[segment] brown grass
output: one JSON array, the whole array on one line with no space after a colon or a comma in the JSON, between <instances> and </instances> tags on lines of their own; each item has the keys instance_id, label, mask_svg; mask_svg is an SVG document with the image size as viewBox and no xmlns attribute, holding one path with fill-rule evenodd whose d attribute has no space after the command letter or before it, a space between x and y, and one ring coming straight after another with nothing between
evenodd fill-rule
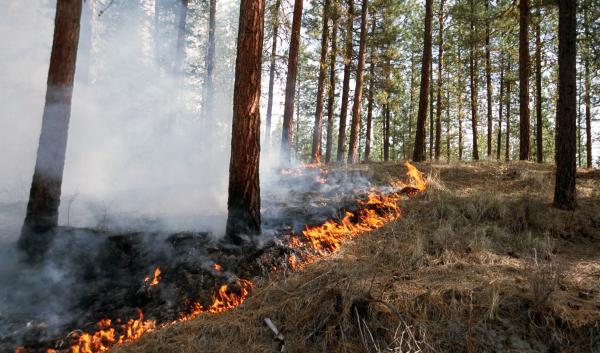
<instances>
[{"instance_id":1,"label":"brown grass","mask_svg":"<svg viewBox=\"0 0 600 353\"><path fill-rule=\"evenodd\" d=\"M430 175L431 187L423 196L405 202L401 219L349 243L334 257L323 259L298 272L272 274L270 278L259 280L250 298L238 309L219 315L207 315L151 333L134 343L117 347L112 351L121 353L196 352L277 352L282 349L262 320L269 317L284 334L286 351L292 352L599 352L600 345L600 175L595 171L584 171L578 181L580 208L574 212L557 211L551 207L553 180L551 167L522 162L507 164L482 163L418 165ZM402 176L404 170L397 164L374 164L369 166L374 180L383 183Z\"/></svg>"}]
</instances>

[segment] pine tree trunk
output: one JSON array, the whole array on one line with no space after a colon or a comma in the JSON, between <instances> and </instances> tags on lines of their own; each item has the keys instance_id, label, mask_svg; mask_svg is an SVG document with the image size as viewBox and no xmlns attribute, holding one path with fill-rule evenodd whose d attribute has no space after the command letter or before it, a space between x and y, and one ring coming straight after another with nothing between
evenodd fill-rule
<instances>
[{"instance_id":1,"label":"pine tree trunk","mask_svg":"<svg viewBox=\"0 0 600 353\"><path fill-rule=\"evenodd\" d=\"M303 0L295 0L291 35L288 62L288 67L286 85L282 134L281 149L281 161L283 165L289 165L291 162L291 144L293 140L293 125L294 105L296 86L298 64L298 56L300 41L300 35Z\"/></svg>"},{"instance_id":2,"label":"pine tree trunk","mask_svg":"<svg viewBox=\"0 0 600 353\"><path fill-rule=\"evenodd\" d=\"M357 73L353 104L352 119L349 144L348 159L348 164L354 164L359 162L359 137L361 122L361 109L364 74L364 69L366 58L365 54L366 50L367 23L368 19L368 0L362 0L361 19L361 24L359 48Z\"/></svg>"},{"instance_id":3,"label":"pine tree trunk","mask_svg":"<svg viewBox=\"0 0 600 353\"><path fill-rule=\"evenodd\" d=\"M529 0L519 0L520 16L519 47L519 105L520 109L519 148L519 160L528 160L530 157L530 120L529 97L529 41L528 37L529 15Z\"/></svg>"},{"instance_id":4,"label":"pine tree trunk","mask_svg":"<svg viewBox=\"0 0 600 353\"><path fill-rule=\"evenodd\" d=\"M486 14L485 51L486 69L486 82L487 104L487 159L490 160L492 159L492 141L493 131L492 127L493 123L492 114L492 100L493 94L492 90L491 67L490 39L490 26L488 16L489 18L489 0L486 0L485 4L486 8Z\"/></svg>"},{"instance_id":5,"label":"pine tree trunk","mask_svg":"<svg viewBox=\"0 0 600 353\"><path fill-rule=\"evenodd\" d=\"M375 64L375 49L374 45L371 49L370 58L369 88L368 94L367 119L366 131L365 146L365 150L364 161L369 163L370 159L371 146L372 124L373 106L374 102ZM372 19L372 26L371 33L374 33L376 26L376 19L374 16Z\"/></svg>"},{"instance_id":6,"label":"pine tree trunk","mask_svg":"<svg viewBox=\"0 0 600 353\"><path fill-rule=\"evenodd\" d=\"M505 159L507 162L510 161L510 132L511 126L510 128L511 104L511 81L509 77L506 83L506 125L505 130L506 128L505 149ZM507 70L507 75L510 77L511 65L509 62Z\"/></svg>"},{"instance_id":7,"label":"pine tree trunk","mask_svg":"<svg viewBox=\"0 0 600 353\"><path fill-rule=\"evenodd\" d=\"M415 73L414 75L416 63L414 53L411 53L411 67L410 90L409 106L408 127L408 135L405 139L405 141L403 144L403 150L408 150L410 151L410 140L412 137L412 129L414 110L414 102L415 80ZM405 152L404 159L407 159L406 155L406 151ZM405 144L409 147L404 148Z\"/></svg>"},{"instance_id":8,"label":"pine tree trunk","mask_svg":"<svg viewBox=\"0 0 600 353\"><path fill-rule=\"evenodd\" d=\"M389 105L390 104L386 103L383 112L384 125L385 129L384 134L384 161L389 161L390 157L390 112Z\"/></svg>"},{"instance_id":9,"label":"pine tree trunk","mask_svg":"<svg viewBox=\"0 0 600 353\"><path fill-rule=\"evenodd\" d=\"M206 56L205 60L206 64L206 70L204 86L204 96L203 103L204 117L211 117L213 113L214 85L213 83L214 79L214 69L215 47L216 12L216 0L209 0L209 18L208 39ZM256 0L261 1L263 0Z\"/></svg>"},{"instance_id":10,"label":"pine tree trunk","mask_svg":"<svg viewBox=\"0 0 600 353\"><path fill-rule=\"evenodd\" d=\"M433 92L434 92L433 69L433 60L431 60L430 75L429 104L429 108L428 112L429 116L429 160L433 160L434 140L434 97Z\"/></svg>"},{"instance_id":11,"label":"pine tree trunk","mask_svg":"<svg viewBox=\"0 0 600 353\"><path fill-rule=\"evenodd\" d=\"M177 76L181 76L183 67L183 63L185 55L185 44L186 24L188 9L188 0L181 0L178 10L179 18L178 17L177 36L176 53L173 68L173 73Z\"/></svg>"},{"instance_id":12,"label":"pine tree trunk","mask_svg":"<svg viewBox=\"0 0 600 353\"><path fill-rule=\"evenodd\" d=\"M443 36L444 32L444 0L440 0L440 5L438 18L439 24L439 34L438 57L437 89L437 98L436 117L435 140L435 160L439 160L441 149L441 131L442 89L443 82L442 81L442 76L444 61L444 40Z\"/></svg>"},{"instance_id":13,"label":"pine tree trunk","mask_svg":"<svg viewBox=\"0 0 600 353\"><path fill-rule=\"evenodd\" d=\"M536 40L535 65L536 71L535 75L536 85L536 148L536 159L538 163L543 163L544 159L543 150L543 127L542 104L543 97L542 96L542 82L541 59L541 54L542 48L540 34L541 8L538 8L538 16L535 27ZM539 0L538 1L538 6L541 6Z\"/></svg>"},{"instance_id":14,"label":"pine tree trunk","mask_svg":"<svg viewBox=\"0 0 600 353\"><path fill-rule=\"evenodd\" d=\"M337 161L339 163L344 162L346 129L349 100L349 86L350 82L351 66L353 55L353 38L354 0L348 0L347 21L346 25L345 42L344 74L343 79L342 96L340 116L338 138Z\"/></svg>"},{"instance_id":15,"label":"pine tree trunk","mask_svg":"<svg viewBox=\"0 0 600 353\"><path fill-rule=\"evenodd\" d=\"M449 87L447 87L446 92L446 154L447 160L449 163L450 159L450 91ZM449 84L450 80L450 71L446 69L446 83Z\"/></svg>"},{"instance_id":16,"label":"pine tree trunk","mask_svg":"<svg viewBox=\"0 0 600 353\"><path fill-rule=\"evenodd\" d=\"M500 67L500 85L499 100L498 109L499 113L498 120L497 145L496 158L499 162L501 158L502 142L502 126L503 112L504 100L503 102L504 94L504 57L502 56Z\"/></svg>"},{"instance_id":17,"label":"pine tree trunk","mask_svg":"<svg viewBox=\"0 0 600 353\"><path fill-rule=\"evenodd\" d=\"M427 116L428 98L430 86L430 75L432 43L432 0L425 0L424 40L421 73L421 83L419 99L419 105L417 121L417 126L415 138L415 143L413 155L413 160L417 162L423 161L425 158L425 124Z\"/></svg>"},{"instance_id":18,"label":"pine tree trunk","mask_svg":"<svg viewBox=\"0 0 600 353\"><path fill-rule=\"evenodd\" d=\"M331 163L333 147L334 112L335 104L335 96L336 74L337 44L337 36L338 18L336 0L333 0L332 7L333 11L332 16L333 21L332 26L331 46L330 71L328 97L328 111L327 122L326 145L326 163Z\"/></svg>"},{"instance_id":19,"label":"pine tree trunk","mask_svg":"<svg viewBox=\"0 0 600 353\"><path fill-rule=\"evenodd\" d=\"M558 56L559 70L559 83L558 87L559 97L559 103L557 113L557 119L559 126L556 162L557 166L554 199L554 206L561 209L573 210L576 206L576 97L576 38L577 34L576 21L576 14L577 0L559 0L559 52Z\"/></svg>"},{"instance_id":20,"label":"pine tree trunk","mask_svg":"<svg viewBox=\"0 0 600 353\"><path fill-rule=\"evenodd\" d=\"M457 101L457 105L458 131L459 144L458 149L458 157L462 162L463 154L463 133L462 124L464 116L462 101L463 96L464 86L461 73L462 72L462 68L461 51L459 46L458 51L458 58L459 68L457 71L457 79L459 87L458 92Z\"/></svg>"},{"instance_id":21,"label":"pine tree trunk","mask_svg":"<svg viewBox=\"0 0 600 353\"><path fill-rule=\"evenodd\" d=\"M228 211L226 234L229 240L238 245L243 244L243 235L252 236L261 233L260 196L259 169L260 153L260 115L258 102L260 98L264 16L264 0L241 0L240 7L240 14L234 89L231 150L231 156L229 174Z\"/></svg>"},{"instance_id":22,"label":"pine tree trunk","mask_svg":"<svg viewBox=\"0 0 600 353\"><path fill-rule=\"evenodd\" d=\"M279 28L279 13L281 4L281 0L276 0L273 11L274 11L274 22L272 32L272 44L270 60L269 77L268 97L265 132L265 148L270 149L271 140L271 133L272 117L274 94L274 88L276 65L277 47L277 43Z\"/></svg>"},{"instance_id":23,"label":"pine tree trunk","mask_svg":"<svg viewBox=\"0 0 600 353\"><path fill-rule=\"evenodd\" d=\"M32 257L36 257L44 253L51 240L53 230L57 226L68 133L79 37L82 8L82 0L57 0L56 9L54 34L47 83L47 88L37 155L27 210L19 241L19 247Z\"/></svg>"},{"instance_id":24,"label":"pine tree trunk","mask_svg":"<svg viewBox=\"0 0 600 353\"><path fill-rule=\"evenodd\" d=\"M585 100L586 131L586 164L587 168L592 168L592 140L591 117L591 96L590 57L591 52L590 43L592 39L590 31L589 16L587 6L584 10L585 41L584 64Z\"/></svg>"},{"instance_id":25,"label":"pine tree trunk","mask_svg":"<svg viewBox=\"0 0 600 353\"><path fill-rule=\"evenodd\" d=\"M478 144L478 98L478 72L477 65L476 50L474 41L475 29L473 15L474 17L474 0L471 0L471 18L470 27L471 31L470 33L471 37L470 50L470 69L471 113L473 148L472 154L475 161L479 161Z\"/></svg>"},{"instance_id":26,"label":"pine tree trunk","mask_svg":"<svg viewBox=\"0 0 600 353\"><path fill-rule=\"evenodd\" d=\"M323 11L323 19L321 45L321 54L319 64L319 70L315 117L313 130L312 153L311 152L312 163L321 163L322 145L323 110L324 100L325 81L327 73L328 36L329 32L328 26L330 10L330 0L325 0Z\"/></svg>"}]
</instances>

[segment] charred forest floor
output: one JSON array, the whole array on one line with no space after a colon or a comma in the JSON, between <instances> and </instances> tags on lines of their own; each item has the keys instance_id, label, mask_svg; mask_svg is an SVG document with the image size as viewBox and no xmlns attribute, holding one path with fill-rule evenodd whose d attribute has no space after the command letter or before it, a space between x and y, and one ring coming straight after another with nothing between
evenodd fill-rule
<instances>
[{"instance_id":1,"label":"charred forest floor","mask_svg":"<svg viewBox=\"0 0 600 353\"><path fill-rule=\"evenodd\" d=\"M286 352L600 352L600 170L579 170L577 177L579 207L575 212L559 211L551 207L554 184L553 166L522 162L506 164L480 162L455 164L416 164L429 177L429 189L415 198L401 201L402 217L376 230L349 241L334 256L322 258L300 270L278 270L254 279L254 287L246 302L233 310L218 314L203 314L193 320L175 324L146 334L137 341L113 347L113 353L204 352L280 352L284 344ZM353 167L380 185L404 176L405 170L401 165L375 163ZM278 340L263 322L267 317L281 330L284 340Z\"/></svg>"}]
</instances>

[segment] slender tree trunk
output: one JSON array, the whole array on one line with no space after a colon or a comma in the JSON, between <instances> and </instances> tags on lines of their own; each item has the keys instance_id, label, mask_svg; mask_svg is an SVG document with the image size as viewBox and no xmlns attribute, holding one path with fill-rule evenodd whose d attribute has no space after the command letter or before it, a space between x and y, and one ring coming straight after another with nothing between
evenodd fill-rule
<instances>
[{"instance_id":1,"label":"slender tree trunk","mask_svg":"<svg viewBox=\"0 0 600 353\"><path fill-rule=\"evenodd\" d=\"M183 68L183 63L185 56L185 44L186 24L188 9L188 0L181 0L180 4L178 7L178 11L179 19L178 17L177 36L177 41L175 58L173 68L173 73L177 76L181 76Z\"/></svg>"},{"instance_id":2,"label":"slender tree trunk","mask_svg":"<svg viewBox=\"0 0 600 353\"><path fill-rule=\"evenodd\" d=\"M582 100L581 92L583 91L582 82L582 76L580 71L578 78L578 83L579 87L577 90L578 94L577 95L577 106L576 104L577 110L577 134L576 132L577 140L577 157L578 161L577 166L580 167L582 166L582 138L581 134L582 124L581 119L582 121L582 114L581 110Z\"/></svg>"},{"instance_id":3,"label":"slender tree trunk","mask_svg":"<svg viewBox=\"0 0 600 353\"><path fill-rule=\"evenodd\" d=\"M384 107L383 113L384 125L384 147L383 151L384 155L384 161L389 161L390 157L390 112L389 105L387 102Z\"/></svg>"},{"instance_id":4,"label":"slender tree trunk","mask_svg":"<svg viewBox=\"0 0 600 353\"><path fill-rule=\"evenodd\" d=\"M554 200L554 206L561 209L573 210L576 206L576 119L576 42L577 30L576 16L577 0L559 0L559 52L558 56L559 70L559 103L557 113L557 120L559 124L556 162L557 166Z\"/></svg>"},{"instance_id":5,"label":"slender tree trunk","mask_svg":"<svg viewBox=\"0 0 600 353\"><path fill-rule=\"evenodd\" d=\"M295 131L299 131L300 127L300 104L302 96L302 93L298 84L296 87L296 96L295 96L298 102L299 103L295 105L296 111L295 120ZM296 159L299 159L300 149L300 143L299 134L295 134L293 135L294 147L294 155Z\"/></svg>"},{"instance_id":6,"label":"slender tree trunk","mask_svg":"<svg viewBox=\"0 0 600 353\"><path fill-rule=\"evenodd\" d=\"M213 113L214 85L214 69L215 47L216 12L216 0L210 0L208 38L206 57L205 59L206 65L206 72L204 86L204 97L203 101L204 117L210 117ZM262 0L254 0L257 1L264 1Z\"/></svg>"},{"instance_id":7,"label":"slender tree trunk","mask_svg":"<svg viewBox=\"0 0 600 353\"><path fill-rule=\"evenodd\" d=\"M457 79L459 87L458 91L457 102L458 108L457 106L458 113L457 111L458 121L458 136L459 140L458 153L458 157L462 162L463 156L463 131L462 124L464 116L462 102L464 87L465 89L461 73L462 71L462 66L461 51L459 46L458 51L458 58L459 68L457 71Z\"/></svg>"},{"instance_id":8,"label":"slender tree trunk","mask_svg":"<svg viewBox=\"0 0 600 353\"><path fill-rule=\"evenodd\" d=\"M295 0L289 52L285 99L281 148L281 161L283 165L289 165L291 162L291 144L293 140L293 125L294 101L296 88L298 55L300 42L300 35L303 0Z\"/></svg>"},{"instance_id":9,"label":"slender tree trunk","mask_svg":"<svg viewBox=\"0 0 600 353\"><path fill-rule=\"evenodd\" d=\"M372 124L372 119L374 99L375 69L375 47L374 45L371 47L370 58L369 88L368 95L367 118L366 134L365 143L365 152L364 161L369 163L370 159L371 146ZM376 28L376 19L374 16L372 19L372 27L371 32L374 33Z\"/></svg>"},{"instance_id":10,"label":"slender tree trunk","mask_svg":"<svg viewBox=\"0 0 600 353\"><path fill-rule=\"evenodd\" d=\"M337 50L337 37L338 17L336 0L333 0L332 7L333 11L332 16L333 23L332 24L331 49L329 86L328 95L328 114L327 123L326 146L326 163L330 163L331 161L333 146L334 113L335 103L336 68Z\"/></svg>"},{"instance_id":11,"label":"slender tree trunk","mask_svg":"<svg viewBox=\"0 0 600 353\"><path fill-rule=\"evenodd\" d=\"M519 148L519 160L528 160L530 157L530 120L529 97L529 37L528 33L529 19L529 0L519 0L520 16L519 47L519 105L520 109Z\"/></svg>"},{"instance_id":12,"label":"slender tree trunk","mask_svg":"<svg viewBox=\"0 0 600 353\"><path fill-rule=\"evenodd\" d=\"M492 141L493 131L492 127L493 123L492 108L492 96L493 98L492 86L491 71L492 69L491 64L490 41L490 34L489 11L489 0L486 0L485 4L486 8L486 16L485 47L486 82L487 104L487 159L490 160L492 159Z\"/></svg>"},{"instance_id":13,"label":"slender tree trunk","mask_svg":"<svg viewBox=\"0 0 600 353\"><path fill-rule=\"evenodd\" d=\"M502 56L500 67L500 85L499 100L498 109L499 113L498 120L497 145L497 154L496 158L499 162L501 158L502 142L502 129L503 109L504 103L503 99L504 95L504 57Z\"/></svg>"},{"instance_id":14,"label":"slender tree trunk","mask_svg":"<svg viewBox=\"0 0 600 353\"><path fill-rule=\"evenodd\" d=\"M448 86L446 89L446 156L448 163L450 160L450 90ZM450 82L450 71L446 69L446 83L449 84Z\"/></svg>"},{"instance_id":15,"label":"slender tree trunk","mask_svg":"<svg viewBox=\"0 0 600 353\"><path fill-rule=\"evenodd\" d=\"M281 4L281 0L276 0L273 10L274 23L272 30L272 44L270 60L269 77L268 97L265 132L265 146L268 150L270 147L272 117L274 94L274 87L276 66L277 50L277 43L279 28L279 13Z\"/></svg>"},{"instance_id":16,"label":"slender tree trunk","mask_svg":"<svg viewBox=\"0 0 600 353\"><path fill-rule=\"evenodd\" d=\"M413 156L413 160L417 162L423 161L425 158L424 152L425 146L425 124L427 115L428 97L430 86L430 75L432 43L432 0L426 0L425 7L424 41L423 50L421 74L421 84L419 100L419 107L417 121L417 126Z\"/></svg>"},{"instance_id":17,"label":"slender tree trunk","mask_svg":"<svg viewBox=\"0 0 600 353\"><path fill-rule=\"evenodd\" d=\"M437 101L436 114L435 149L435 160L439 160L441 149L441 126L442 94L442 85L443 87L442 77L444 62L444 37L443 39L444 31L444 0L440 0L440 5L438 18L439 24L439 34L438 57L437 89L437 96L436 103Z\"/></svg>"},{"instance_id":18,"label":"slender tree trunk","mask_svg":"<svg viewBox=\"0 0 600 353\"><path fill-rule=\"evenodd\" d=\"M431 160L433 159L434 141L434 125L435 127L434 120L434 92L433 69L433 60L431 60L430 75L429 81L430 79L429 100L429 108L428 112L429 116L429 159Z\"/></svg>"},{"instance_id":19,"label":"slender tree trunk","mask_svg":"<svg viewBox=\"0 0 600 353\"><path fill-rule=\"evenodd\" d=\"M505 126L506 131L505 146L505 159L507 162L510 161L510 133L511 125L510 127L511 105L511 81L509 77L506 83L506 100L507 98L506 106L506 128ZM507 70L507 75L510 77L511 65L509 62Z\"/></svg>"},{"instance_id":20,"label":"slender tree trunk","mask_svg":"<svg viewBox=\"0 0 600 353\"><path fill-rule=\"evenodd\" d=\"M542 47L540 35L541 7L540 1L538 0L538 16L535 27L536 43L535 62L536 74L535 72L536 88L536 150L536 158L538 163L543 163L544 159L543 150L543 127L542 104L543 97L542 96L542 82L541 59L541 55Z\"/></svg>"},{"instance_id":21,"label":"slender tree trunk","mask_svg":"<svg viewBox=\"0 0 600 353\"><path fill-rule=\"evenodd\" d=\"M27 210L19 241L19 247L32 257L41 256L51 241L53 229L57 226L68 133L79 37L82 6L82 0L57 0L54 33L47 83L47 88L37 155Z\"/></svg>"},{"instance_id":22,"label":"slender tree trunk","mask_svg":"<svg viewBox=\"0 0 600 353\"><path fill-rule=\"evenodd\" d=\"M239 245L243 244L243 235L253 236L261 233L260 196L259 167L260 155L260 115L258 102L260 98L264 16L265 0L241 0L240 7L240 13L234 88L231 151L229 175L228 214L226 229L227 237L234 243Z\"/></svg>"},{"instance_id":23,"label":"slender tree trunk","mask_svg":"<svg viewBox=\"0 0 600 353\"><path fill-rule=\"evenodd\" d=\"M359 48L357 73L356 78L356 83L354 95L352 118L349 146L348 161L349 164L354 164L359 162L359 153L358 149L359 141L359 131L361 123L361 108L363 89L364 69L366 58L366 41L368 17L368 0L362 0L361 19L361 24Z\"/></svg>"},{"instance_id":24,"label":"slender tree trunk","mask_svg":"<svg viewBox=\"0 0 600 353\"><path fill-rule=\"evenodd\" d=\"M470 50L470 79L471 101L471 111L472 129L473 149L472 154L475 161L479 161L478 144L478 115L477 117L478 109L478 75L476 51L474 40L475 31L474 20L474 0L471 0L471 18L470 27L471 31L470 33L471 37Z\"/></svg>"},{"instance_id":25,"label":"slender tree trunk","mask_svg":"<svg viewBox=\"0 0 600 353\"><path fill-rule=\"evenodd\" d=\"M590 43L592 39L590 31L589 16L587 7L584 7L584 14L585 38L584 67L585 97L586 134L586 164L587 168L592 168L592 140L591 117L591 96L590 57L591 52Z\"/></svg>"},{"instance_id":26,"label":"slender tree trunk","mask_svg":"<svg viewBox=\"0 0 600 353\"><path fill-rule=\"evenodd\" d=\"M407 150L410 150L410 140L412 137L412 129L414 110L414 102L415 80L415 73L414 75L416 63L414 52L411 55L411 70L410 89L409 108L408 135L405 139L403 146L406 145L408 146ZM407 159L406 154L403 159Z\"/></svg>"},{"instance_id":27,"label":"slender tree trunk","mask_svg":"<svg viewBox=\"0 0 600 353\"><path fill-rule=\"evenodd\" d=\"M328 26L330 10L330 0L325 0L323 11L323 19L321 45L321 54L319 64L319 70L317 96L315 118L313 131L312 152L311 154L313 163L321 163L322 146L323 109L324 101L325 80L327 75L328 38L329 32Z\"/></svg>"},{"instance_id":28,"label":"slender tree trunk","mask_svg":"<svg viewBox=\"0 0 600 353\"><path fill-rule=\"evenodd\" d=\"M342 96L340 116L338 139L337 160L338 164L344 161L346 128L349 99L349 89L352 59L353 55L353 38L354 0L348 0L347 21L346 25L345 42L344 74L343 79Z\"/></svg>"}]
</instances>

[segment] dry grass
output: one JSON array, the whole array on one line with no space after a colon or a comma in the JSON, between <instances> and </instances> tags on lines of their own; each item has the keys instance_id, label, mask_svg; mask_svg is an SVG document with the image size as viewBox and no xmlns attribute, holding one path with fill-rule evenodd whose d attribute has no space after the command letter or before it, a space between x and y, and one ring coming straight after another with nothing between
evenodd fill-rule
<instances>
[{"instance_id":1,"label":"dry grass","mask_svg":"<svg viewBox=\"0 0 600 353\"><path fill-rule=\"evenodd\" d=\"M284 334L286 351L292 352L600 352L600 215L600 174L587 170L580 179L580 208L574 212L557 211L550 206L553 187L551 168L530 163L480 164L418 165L430 175L431 187L424 196L404 202L402 219L347 244L339 254L320 261L297 273L277 273L258 281L251 297L240 308L217 316L207 315L147 335L135 343L114 348L114 352L126 353L191 352L277 352L282 349L262 320L270 317ZM374 179L383 182L403 175L403 169L394 164L375 164L370 166Z\"/></svg>"}]
</instances>

